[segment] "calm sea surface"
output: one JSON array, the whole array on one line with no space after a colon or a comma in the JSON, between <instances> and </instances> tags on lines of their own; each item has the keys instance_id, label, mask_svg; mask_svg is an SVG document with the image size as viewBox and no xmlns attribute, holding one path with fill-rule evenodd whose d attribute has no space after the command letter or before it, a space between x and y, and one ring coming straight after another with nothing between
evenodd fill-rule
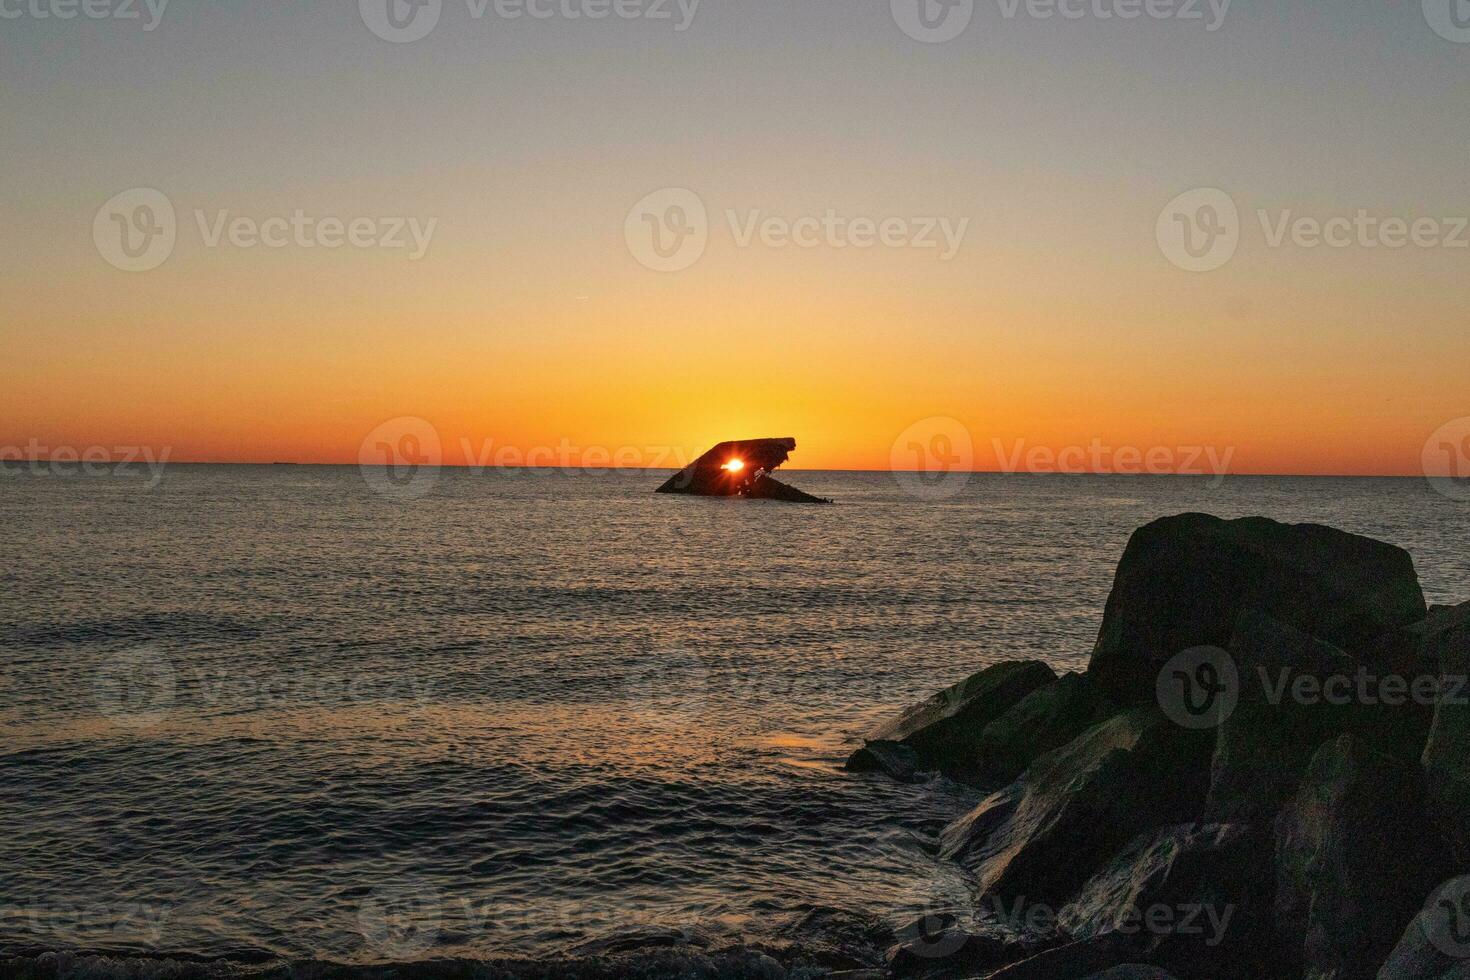
<instances>
[{"instance_id":1,"label":"calm sea surface","mask_svg":"<svg viewBox=\"0 0 1470 980\"><path fill-rule=\"evenodd\" d=\"M548 955L640 928L753 937L818 904L895 915L963 895L965 883L931 857L934 829L971 800L945 781L912 788L837 771L858 735L887 713L999 659L1039 656L1062 670L1084 667L1116 561L1133 527L1187 510L1327 523L1401 544L1413 553L1431 603L1470 599L1470 506L1436 495L1423 481L1314 479L978 476L947 500L910 496L888 474L790 473L790 483L840 502L830 508L654 496L661 474L527 476L445 470L429 495L411 502L375 492L356 468L170 466L163 477L8 475L0 481L0 684L0 948L157 950L208 955L250 953L363 962L449 956Z\"/></svg>"}]
</instances>

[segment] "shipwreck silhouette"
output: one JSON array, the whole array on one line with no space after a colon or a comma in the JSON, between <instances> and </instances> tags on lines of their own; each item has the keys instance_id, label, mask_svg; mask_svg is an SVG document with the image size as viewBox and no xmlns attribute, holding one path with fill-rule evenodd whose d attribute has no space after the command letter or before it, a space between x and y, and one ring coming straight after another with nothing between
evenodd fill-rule
<instances>
[{"instance_id":1,"label":"shipwreck silhouette","mask_svg":"<svg viewBox=\"0 0 1470 980\"><path fill-rule=\"evenodd\" d=\"M787 502L829 504L830 500L814 496L775 480L769 474L787 460L796 447L796 439L788 437L729 441L716 445L659 487L656 492L662 493L777 500Z\"/></svg>"}]
</instances>

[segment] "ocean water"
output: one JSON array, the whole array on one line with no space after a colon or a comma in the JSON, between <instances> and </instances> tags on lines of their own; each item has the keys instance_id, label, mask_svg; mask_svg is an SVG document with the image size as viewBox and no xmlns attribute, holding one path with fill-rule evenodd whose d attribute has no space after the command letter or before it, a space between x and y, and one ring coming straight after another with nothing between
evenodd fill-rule
<instances>
[{"instance_id":1,"label":"ocean water","mask_svg":"<svg viewBox=\"0 0 1470 980\"><path fill-rule=\"evenodd\" d=\"M943 780L913 787L839 771L861 734L892 711L999 659L1040 656L1060 670L1084 667L1116 561L1132 528L1160 516L1191 510L1333 524L1408 547L1432 603L1470 599L1470 509L1416 480L974 476L953 496L914 495L888 474L788 472L789 483L839 501L833 508L655 496L662 473L532 475L446 470L426 497L406 500L350 467L168 467L163 476L6 474L0 483L5 528L0 576L0 951L83 950L376 962L448 957L546 957L595 949L608 938L667 933L736 940L768 938L814 906L896 917L964 899L966 881L932 856L935 830L974 801L968 792Z\"/></svg>"}]
</instances>

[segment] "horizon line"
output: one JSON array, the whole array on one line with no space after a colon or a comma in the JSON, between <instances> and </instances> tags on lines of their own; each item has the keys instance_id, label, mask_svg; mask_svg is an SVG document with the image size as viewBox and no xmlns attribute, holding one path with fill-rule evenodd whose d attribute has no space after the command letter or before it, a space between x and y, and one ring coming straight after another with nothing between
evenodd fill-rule
<instances>
[{"instance_id":1,"label":"horizon line","mask_svg":"<svg viewBox=\"0 0 1470 980\"><path fill-rule=\"evenodd\" d=\"M1299 472L1149 473L1106 471L1022 470L957 470L946 472L971 476L1148 477L1195 478L1219 480L1232 477L1268 477L1302 479L1390 479L1403 480L1428 479L1424 473L1305 473ZM440 470L468 470L473 472L529 470L567 472L599 471L612 473L665 472L677 473L686 467L553 466L524 464L507 466L438 463L433 465ZM132 462L145 466L208 466L274 467L279 466L362 468L365 464L353 462L329 462L214 460L156 460ZM781 467L784 473L927 474L928 470ZM0 458L0 466L39 464L67 466L134 465L128 462L67 460Z\"/></svg>"}]
</instances>

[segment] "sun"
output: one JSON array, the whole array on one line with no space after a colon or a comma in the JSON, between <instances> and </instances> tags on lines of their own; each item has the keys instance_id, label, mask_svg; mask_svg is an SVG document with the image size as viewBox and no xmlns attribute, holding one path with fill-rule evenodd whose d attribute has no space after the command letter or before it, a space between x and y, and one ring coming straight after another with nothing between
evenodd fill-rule
<instances>
[{"instance_id":1,"label":"sun","mask_svg":"<svg viewBox=\"0 0 1470 980\"><path fill-rule=\"evenodd\" d=\"M742 459L735 458L724 464L722 468L733 473L741 471L745 465Z\"/></svg>"}]
</instances>

